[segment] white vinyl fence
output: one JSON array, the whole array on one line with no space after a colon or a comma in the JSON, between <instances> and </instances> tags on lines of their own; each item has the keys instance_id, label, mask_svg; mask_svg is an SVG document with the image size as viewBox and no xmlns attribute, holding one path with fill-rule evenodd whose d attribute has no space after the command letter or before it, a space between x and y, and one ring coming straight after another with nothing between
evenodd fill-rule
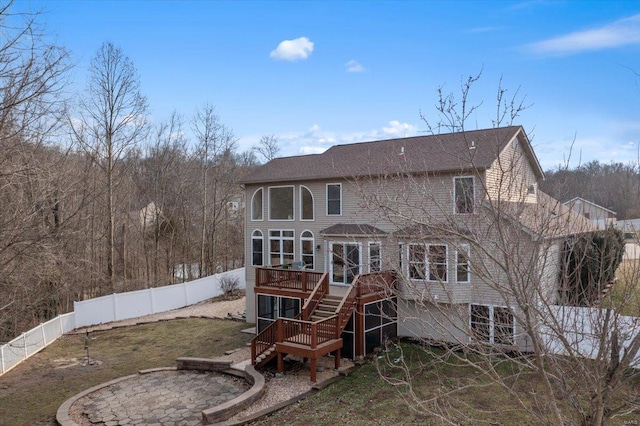
<instances>
[{"instance_id":1,"label":"white vinyl fence","mask_svg":"<svg viewBox=\"0 0 640 426\"><path fill-rule=\"evenodd\" d=\"M547 347L551 353L563 355L575 355L591 359L595 359L603 355L610 356L610 348L606 348L606 354L599 355L601 348L600 339L605 333L609 335L617 328L620 355L624 355L624 348L629 346L632 340L640 334L640 317L614 315L612 312L608 317L606 309L565 306L550 306L550 316L558 324L546 324L541 327L541 332L545 339ZM630 367L640 368L640 353L637 353ZM562 339L558 334L557 330L562 330Z\"/></svg>"},{"instance_id":2,"label":"white vinyl fence","mask_svg":"<svg viewBox=\"0 0 640 426\"><path fill-rule=\"evenodd\" d=\"M57 317L36 327L4 345L0 346L0 375L10 370L21 362L55 341L59 337L75 328L75 314L72 312Z\"/></svg>"},{"instance_id":3,"label":"white vinyl fence","mask_svg":"<svg viewBox=\"0 0 640 426\"><path fill-rule=\"evenodd\" d=\"M110 295L79 302L74 302L74 312L61 315L23 334L5 345L0 346L0 375L4 374L21 362L50 344L65 333L69 332L76 328L143 316L179 308L197 303L222 294L220 287L220 280L224 277L237 278L241 289L245 288L245 279L244 268L234 270L184 283L162 287Z\"/></svg>"}]
</instances>

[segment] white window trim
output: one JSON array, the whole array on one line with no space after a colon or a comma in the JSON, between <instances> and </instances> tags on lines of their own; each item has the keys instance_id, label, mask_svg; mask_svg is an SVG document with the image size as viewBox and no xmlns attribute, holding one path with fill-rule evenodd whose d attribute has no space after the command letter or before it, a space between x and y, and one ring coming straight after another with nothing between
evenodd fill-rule
<instances>
[{"instance_id":1,"label":"white window trim","mask_svg":"<svg viewBox=\"0 0 640 426\"><path fill-rule=\"evenodd\" d=\"M274 240L280 241L289 240L293 242L293 251L294 249L292 261L295 259L295 229L279 229L273 228L275 229L269 229L267 234L268 248L268 253L267 251L268 259L268 266L273 266L271 263L272 258L271 245L271 241ZM271 233L273 231L278 231L281 233L279 238L272 238ZM283 237L283 232L292 232L294 236L290 237ZM280 252L280 265L284 262L283 256L283 252Z\"/></svg>"},{"instance_id":2,"label":"white window trim","mask_svg":"<svg viewBox=\"0 0 640 426\"><path fill-rule=\"evenodd\" d=\"M308 229L304 229L300 234L300 261L304 261L302 260L304 254L303 249L303 242L306 241L311 241L312 245L311 255L313 258L313 268L311 269L316 269L317 265L317 263L315 251L315 237L312 231ZM311 237L303 237L303 235L307 232L311 233Z\"/></svg>"},{"instance_id":3,"label":"white window trim","mask_svg":"<svg viewBox=\"0 0 640 426\"><path fill-rule=\"evenodd\" d=\"M428 274L427 261L426 257L427 255L426 248L426 244L420 243L409 242L404 245L406 252L403 254L405 255L404 270L408 278L414 281L425 281L427 277L422 278L410 277L411 271L411 266L413 262L411 260L411 247L416 246L421 247L425 249L425 256L422 263L424 264L425 268L425 275Z\"/></svg>"},{"instance_id":4,"label":"white window trim","mask_svg":"<svg viewBox=\"0 0 640 426\"><path fill-rule=\"evenodd\" d=\"M453 214L456 215L467 216L475 214L477 206L476 203L476 181L475 176L471 175L464 176L457 176L453 177L453 189L452 194ZM470 177L472 180L473 193L472 196L472 213L461 213L457 212L456 197L456 180L461 179L465 179Z\"/></svg>"},{"instance_id":5,"label":"white window trim","mask_svg":"<svg viewBox=\"0 0 640 426\"><path fill-rule=\"evenodd\" d=\"M426 246L426 251L425 255L426 257L425 261L426 265L426 281L431 282L439 282L448 283L450 278L449 263L449 249L448 244L442 243L427 243ZM430 271L431 263L429 259L429 253L432 246L445 246L445 268L446 280L438 280L440 279L432 280L430 278L431 274Z\"/></svg>"},{"instance_id":6,"label":"white window trim","mask_svg":"<svg viewBox=\"0 0 640 426\"><path fill-rule=\"evenodd\" d=\"M343 252L345 245L357 245L359 257L358 262L358 273L355 275L361 274L363 270L362 259L363 255L362 244L361 242L345 241L336 241L329 241L328 250L328 265L330 285L331 284L343 286L348 286L352 283L336 282L333 281L333 244L339 244L343 245Z\"/></svg>"},{"instance_id":7,"label":"white window trim","mask_svg":"<svg viewBox=\"0 0 640 426\"><path fill-rule=\"evenodd\" d=\"M367 244L367 249L368 263L367 268L369 273L378 271L372 271L371 268L372 261L371 254L371 246L374 245L378 245L379 251L378 257L378 261L380 265L380 272L382 269L382 243L379 241L369 241Z\"/></svg>"},{"instance_id":8,"label":"white window trim","mask_svg":"<svg viewBox=\"0 0 640 426\"><path fill-rule=\"evenodd\" d=\"M269 221L280 222L288 222L295 221L295 185L280 185L278 186L272 186L268 187L268 206L267 206ZM292 188L292 194L293 198L292 203L292 218L284 219L271 219L271 189L275 189L277 188Z\"/></svg>"},{"instance_id":9,"label":"white window trim","mask_svg":"<svg viewBox=\"0 0 640 426\"><path fill-rule=\"evenodd\" d=\"M410 242L406 244L406 251L404 254L406 258L406 261L404 266L406 275L410 279L414 281L423 281L431 283L449 283L451 280L449 256L449 246L445 243L426 243ZM446 280L430 280L430 269L429 250L431 246L445 246L446 274ZM411 260L410 249L413 246L422 246L424 249L424 259L425 275L424 279L414 278L410 277Z\"/></svg>"},{"instance_id":10,"label":"white window trim","mask_svg":"<svg viewBox=\"0 0 640 426\"><path fill-rule=\"evenodd\" d=\"M260 221L264 221L264 189L265 188L261 187L257 189L256 189L253 194L251 198L251 213L250 219L255 222ZM254 204L253 202L256 195L259 191L261 192L261 196L262 200L261 204L262 206L262 210L260 213L260 218L258 219L254 219L254 209L253 211Z\"/></svg>"},{"instance_id":11,"label":"white window trim","mask_svg":"<svg viewBox=\"0 0 640 426\"><path fill-rule=\"evenodd\" d=\"M251 265L254 266L264 266L265 264L265 258L264 260L265 252L265 242L264 233L259 229L255 229L251 234ZM261 241L262 247L262 263L263 264L259 265L254 264L254 256L253 241L258 239L262 240ZM260 237L255 236L256 232L260 232Z\"/></svg>"},{"instance_id":12,"label":"white window trim","mask_svg":"<svg viewBox=\"0 0 640 426\"><path fill-rule=\"evenodd\" d=\"M503 308L509 310L513 319L513 333L512 337L513 341L513 346L516 346L517 342L516 338L517 334L517 319L514 314L515 310L511 307L502 305L491 305L480 303L471 303L468 305L469 319L469 330L473 334L471 309L472 305L479 306L489 307L489 342L487 343L495 344L495 336L494 329L495 331L494 310L496 308ZM473 336L469 336L470 342L472 338L473 340Z\"/></svg>"},{"instance_id":13,"label":"white window trim","mask_svg":"<svg viewBox=\"0 0 640 426\"><path fill-rule=\"evenodd\" d=\"M299 215L300 221L305 221L310 222L315 221L315 197L311 189L304 185L299 185ZM312 215L312 219L304 219L303 214L303 198L302 194L303 188L307 190L311 196Z\"/></svg>"},{"instance_id":14,"label":"white window trim","mask_svg":"<svg viewBox=\"0 0 640 426\"><path fill-rule=\"evenodd\" d=\"M470 250L470 246L467 244L460 244L455 250L455 283L470 283L471 279L471 269ZM459 264L458 261L459 257L458 255L460 251L465 251L467 262L466 260L467 268L467 281L458 281L458 268Z\"/></svg>"},{"instance_id":15,"label":"white window trim","mask_svg":"<svg viewBox=\"0 0 640 426\"><path fill-rule=\"evenodd\" d=\"M326 184L326 215L329 216L342 216L343 212L343 198L342 183L330 183ZM335 186L335 185L339 186L340 192L340 212L336 214L337 213L329 213L329 186Z\"/></svg>"}]
</instances>

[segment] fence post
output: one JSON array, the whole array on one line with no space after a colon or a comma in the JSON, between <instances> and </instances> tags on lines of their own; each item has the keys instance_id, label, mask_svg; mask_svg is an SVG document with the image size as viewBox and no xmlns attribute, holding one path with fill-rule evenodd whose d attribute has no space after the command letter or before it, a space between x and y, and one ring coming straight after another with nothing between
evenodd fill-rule
<instances>
[{"instance_id":1,"label":"fence post","mask_svg":"<svg viewBox=\"0 0 640 426\"><path fill-rule=\"evenodd\" d=\"M43 347L46 347L47 345L46 336L44 328L42 323L40 323L40 327L43 341Z\"/></svg>"},{"instance_id":2,"label":"fence post","mask_svg":"<svg viewBox=\"0 0 640 426\"><path fill-rule=\"evenodd\" d=\"M24 351L24 356L23 360L28 358L28 353L26 341L26 333L22 333L22 343Z\"/></svg>"},{"instance_id":3,"label":"fence post","mask_svg":"<svg viewBox=\"0 0 640 426\"><path fill-rule=\"evenodd\" d=\"M114 321L118 321L117 308L116 293L113 293L112 296L113 311L113 315Z\"/></svg>"},{"instance_id":4,"label":"fence post","mask_svg":"<svg viewBox=\"0 0 640 426\"><path fill-rule=\"evenodd\" d=\"M155 299L154 288L152 287L150 288L149 289L150 301L151 311L152 313L156 313L155 306Z\"/></svg>"}]
</instances>

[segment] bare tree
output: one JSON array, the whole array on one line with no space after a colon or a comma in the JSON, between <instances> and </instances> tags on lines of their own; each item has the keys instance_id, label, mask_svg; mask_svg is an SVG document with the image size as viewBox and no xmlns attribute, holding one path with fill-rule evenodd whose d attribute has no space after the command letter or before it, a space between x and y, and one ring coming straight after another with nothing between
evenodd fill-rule
<instances>
[{"instance_id":1,"label":"bare tree","mask_svg":"<svg viewBox=\"0 0 640 426\"><path fill-rule=\"evenodd\" d=\"M59 180L59 170L65 166L66 155L46 146L59 134L60 118L65 113L66 103L62 91L66 83L66 74L69 69L68 56L64 49L48 41L39 22L41 17L39 13L15 13L12 1L0 6L0 29L2 36L0 43L0 201L0 301L0 341L16 332L51 315L60 309L62 300L57 298L58 292L42 292L48 281L57 289L60 282L55 266L60 258L60 240L63 227L62 215L63 201L67 193L68 184Z\"/></svg>"},{"instance_id":2,"label":"bare tree","mask_svg":"<svg viewBox=\"0 0 640 426\"><path fill-rule=\"evenodd\" d=\"M192 122L192 128L197 140L195 155L201 166L201 194L200 259L199 258L200 277L213 272L216 254L216 226L219 222L221 214L231 193L229 191L228 180L232 175L227 168L236 144L231 130L222 124L214 106L208 104L197 110Z\"/></svg>"},{"instance_id":3,"label":"bare tree","mask_svg":"<svg viewBox=\"0 0 640 426\"><path fill-rule=\"evenodd\" d=\"M406 322L403 326L423 342L426 354L421 363L396 354L381 366L382 378L398 388L410 407L449 425L481 420L491 422L492 414L510 412L518 419L541 424L602 425L616 417L637 411L640 402L638 360L640 341L636 320L623 315L637 295L637 272L629 273L616 285L616 297L606 296L621 255L620 247L605 243L598 249L580 249L580 243L591 247L598 239L590 222L539 190L524 166L535 162L527 140L506 141L500 128L511 124L526 107L518 98L508 99L502 87L498 92L494 134L479 146L467 129L468 113L477 107L469 104L469 94L477 77L463 81L461 99L440 92L437 110L440 118L430 125L437 141L439 129L462 131L463 147L441 143L440 150L463 165L457 173L467 178L455 180L456 189L451 189L452 175L413 173L410 164L420 160L402 155L387 160L401 171L389 176L353 176L362 210L395 229L387 249L400 247L401 265L393 265L401 277L399 311ZM465 400L467 394L499 391L509 395L509 406L477 407ZM579 294L579 286L572 287L573 305L589 300L589 307L566 306L566 289L582 268L594 270L585 283L589 295ZM495 149L491 168L478 164L482 149ZM443 366L465 370L470 374L452 377L442 375ZM567 260L570 255L576 260L573 267ZM424 390L425 381L434 385Z\"/></svg>"},{"instance_id":4,"label":"bare tree","mask_svg":"<svg viewBox=\"0 0 640 426\"><path fill-rule=\"evenodd\" d=\"M104 175L107 218L106 236L107 250L107 273L112 289L115 289L116 213L115 189L118 184L118 169L128 150L132 149L145 138L148 132L147 113L147 102L140 90L140 81L133 63L119 48L110 42L105 42L98 50L91 63L89 71L90 79L86 95L81 99L78 114L69 120L76 140L92 159Z\"/></svg>"},{"instance_id":5,"label":"bare tree","mask_svg":"<svg viewBox=\"0 0 640 426\"><path fill-rule=\"evenodd\" d=\"M260 140L257 145L253 146L251 150L255 152L263 158L265 162L270 161L278 156L280 152L279 139L274 135L264 135Z\"/></svg>"}]
</instances>

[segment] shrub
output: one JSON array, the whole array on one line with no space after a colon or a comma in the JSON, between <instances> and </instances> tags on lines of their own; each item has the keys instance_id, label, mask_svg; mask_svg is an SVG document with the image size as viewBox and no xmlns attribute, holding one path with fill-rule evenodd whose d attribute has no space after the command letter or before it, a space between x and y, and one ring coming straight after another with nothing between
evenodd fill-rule
<instances>
[{"instance_id":1,"label":"shrub","mask_svg":"<svg viewBox=\"0 0 640 426\"><path fill-rule=\"evenodd\" d=\"M237 294L239 290L239 278L227 275L220 279L219 285L221 290L225 296L231 296Z\"/></svg>"}]
</instances>

